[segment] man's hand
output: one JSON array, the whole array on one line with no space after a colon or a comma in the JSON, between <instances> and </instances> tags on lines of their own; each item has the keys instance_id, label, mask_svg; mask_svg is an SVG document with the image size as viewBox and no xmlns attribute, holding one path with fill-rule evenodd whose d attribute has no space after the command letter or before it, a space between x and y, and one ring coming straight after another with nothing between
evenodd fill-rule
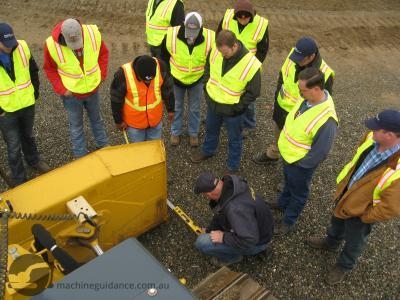
<instances>
[{"instance_id":1,"label":"man's hand","mask_svg":"<svg viewBox=\"0 0 400 300\"><path fill-rule=\"evenodd\" d=\"M68 90L64 93L65 98L66 97L70 97L73 96L72 92Z\"/></svg>"},{"instance_id":2,"label":"man's hand","mask_svg":"<svg viewBox=\"0 0 400 300\"><path fill-rule=\"evenodd\" d=\"M223 231L218 230L216 231L211 231L210 234L211 241L214 243L223 243L223 239L224 233Z\"/></svg>"},{"instance_id":3,"label":"man's hand","mask_svg":"<svg viewBox=\"0 0 400 300\"><path fill-rule=\"evenodd\" d=\"M125 130L128 126L127 125L125 122L120 122L122 123L116 124L117 129L119 129L121 131Z\"/></svg>"},{"instance_id":4,"label":"man's hand","mask_svg":"<svg viewBox=\"0 0 400 300\"><path fill-rule=\"evenodd\" d=\"M174 118L174 112L168 112L168 118L169 122L172 122Z\"/></svg>"}]
</instances>

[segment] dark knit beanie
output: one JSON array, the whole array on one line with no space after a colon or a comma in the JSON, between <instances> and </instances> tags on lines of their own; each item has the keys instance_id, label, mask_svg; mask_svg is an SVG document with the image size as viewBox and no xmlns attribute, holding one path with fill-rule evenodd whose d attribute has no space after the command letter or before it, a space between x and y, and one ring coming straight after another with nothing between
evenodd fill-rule
<instances>
[{"instance_id":1,"label":"dark knit beanie","mask_svg":"<svg viewBox=\"0 0 400 300\"><path fill-rule=\"evenodd\" d=\"M255 11L253 5L247 0L238 0L234 6L234 11L235 15L239 12L245 12L250 13L254 18Z\"/></svg>"},{"instance_id":2,"label":"dark knit beanie","mask_svg":"<svg viewBox=\"0 0 400 300\"><path fill-rule=\"evenodd\" d=\"M144 55L137 58L134 63L134 69L137 76L142 80L151 80L155 77L156 73L156 63L155 59L150 56L146 55Z\"/></svg>"}]
</instances>

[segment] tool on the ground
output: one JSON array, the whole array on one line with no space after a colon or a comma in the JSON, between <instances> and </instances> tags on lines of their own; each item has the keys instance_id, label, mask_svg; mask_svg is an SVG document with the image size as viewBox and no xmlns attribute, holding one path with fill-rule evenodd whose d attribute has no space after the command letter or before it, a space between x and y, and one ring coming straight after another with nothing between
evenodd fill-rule
<instances>
[{"instance_id":1,"label":"tool on the ground","mask_svg":"<svg viewBox=\"0 0 400 300\"><path fill-rule=\"evenodd\" d=\"M202 233L203 232L202 228L194 224L193 220L178 206L176 206L171 202L167 198L167 203L168 207L172 209L190 228L198 235Z\"/></svg>"},{"instance_id":2,"label":"tool on the ground","mask_svg":"<svg viewBox=\"0 0 400 300\"><path fill-rule=\"evenodd\" d=\"M122 133L123 131L123 134L126 144L129 144L129 142L126 129L123 129Z\"/></svg>"}]
</instances>

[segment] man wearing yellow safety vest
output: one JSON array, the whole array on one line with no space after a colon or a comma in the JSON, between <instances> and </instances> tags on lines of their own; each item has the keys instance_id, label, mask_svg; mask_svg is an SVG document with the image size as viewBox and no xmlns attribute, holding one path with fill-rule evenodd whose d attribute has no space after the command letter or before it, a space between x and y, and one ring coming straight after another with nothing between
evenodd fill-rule
<instances>
[{"instance_id":1,"label":"man wearing yellow safety vest","mask_svg":"<svg viewBox=\"0 0 400 300\"><path fill-rule=\"evenodd\" d=\"M52 85L55 92L61 97L64 106L68 113L70 136L74 158L82 157L88 153L83 126L83 108L87 112L97 148L101 148L108 145L109 141L106 133L104 123L100 111L100 98L98 90L102 81L106 79L107 74L108 56L108 50L96 25L82 25L77 19L68 19L57 24L53 30L52 35L47 38L44 49L44 69L49 80Z\"/></svg>"},{"instance_id":2,"label":"man wearing yellow safety vest","mask_svg":"<svg viewBox=\"0 0 400 300\"><path fill-rule=\"evenodd\" d=\"M116 71L110 90L111 100L111 105L113 116L116 126L120 130L126 130L128 134L128 138L130 142L137 142L150 140L161 139L162 131L163 101L167 109L169 121L172 121L174 114L174 104L173 81L166 65L162 60L146 55L137 57L133 62L128 62Z\"/></svg>"},{"instance_id":3,"label":"man wearing yellow safety vest","mask_svg":"<svg viewBox=\"0 0 400 300\"><path fill-rule=\"evenodd\" d=\"M22 40L17 41L10 25L6 23L0 23L0 129L7 147L8 163L11 170L12 179L10 184L14 186L25 182L27 179L23 161L22 152L28 165L42 173L49 171L50 167L40 158L33 133L33 129L35 110L35 101L39 96L39 83L38 68L26 42Z\"/></svg>"},{"instance_id":4,"label":"man wearing yellow safety vest","mask_svg":"<svg viewBox=\"0 0 400 300\"><path fill-rule=\"evenodd\" d=\"M303 70L311 67L318 68L324 75L324 87L332 96L332 91L333 81L335 73L326 63L321 56L315 41L310 37L305 36L299 39L294 47L290 52L280 70L278 82L275 94L275 100L273 110L273 127L274 139L266 151L262 151L253 157L253 161L258 164L265 164L277 161L280 157L277 143L281 131L284 125L286 117L291 110L301 98L300 92L298 86L298 74Z\"/></svg>"},{"instance_id":5,"label":"man wearing yellow safety vest","mask_svg":"<svg viewBox=\"0 0 400 300\"><path fill-rule=\"evenodd\" d=\"M242 130L242 118L247 106L256 100L260 93L261 79L260 72L261 62L251 53L244 47L243 43L238 40L233 32L227 30L223 30L217 35L216 42L216 47L213 47L208 57L205 69L204 78L206 83L205 96L207 103L206 132L202 150L191 155L192 162L198 163L211 157L215 154L218 146L221 127L224 122L227 131L228 139L228 148L227 173L233 174L239 171L243 143Z\"/></svg>"},{"instance_id":6,"label":"man wearing yellow safety vest","mask_svg":"<svg viewBox=\"0 0 400 300\"><path fill-rule=\"evenodd\" d=\"M147 7L146 14L146 32L147 42L149 46L151 55L159 58L161 54L161 48L160 46L167 32L168 27L171 27L183 25L183 22L185 17L183 0L149 0Z\"/></svg>"},{"instance_id":7,"label":"man wearing yellow safety vest","mask_svg":"<svg viewBox=\"0 0 400 300\"><path fill-rule=\"evenodd\" d=\"M199 146L198 134L200 125L200 104L203 97L203 80L204 68L207 56L211 49L215 41L215 32L202 26L202 17L196 12L191 12L186 15L184 26L170 27L163 41L161 49L161 57L169 66L171 74L174 80L175 108L174 120L171 126L171 133L170 142L174 147L180 143L182 131L182 121L184 113L184 101L186 90L188 94L188 128L189 142L190 146L195 147Z\"/></svg>"},{"instance_id":8,"label":"man wearing yellow safety vest","mask_svg":"<svg viewBox=\"0 0 400 300\"><path fill-rule=\"evenodd\" d=\"M257 59L262 63L264 62L269 48L269 43L268 20L265 18L257 14L252 4L247 0L237 0L233 9L227 9L223 18L220 23L216 32L218 34L223 29L231 30L250 52L254 53ZM243 136L251 135L254 132L256 127L255 108L255 101L248 106L248 107L243 117Z\"/></svg>"},{"instance_id":9,"label":"man wearing yellow safety vest","mask_svg":"<svg viewBox=\"0 0 400 300\"><path fill-rule=\"evenodd\" d=\"M313 248L331 251L338 251L343 240L344 245L335 264L325 279L327 283L333 285L342 281L346 273L355 267L358 259L362 253L374 223L388 220L400 216L400 111L394 110L384 110L376 116L365 121L366 127L372 131L366 134L357 149L354 158L342 169L337 178L337 188L334 196L335 206L330 225L327 230L327 234L323 239L315 236L307 239L306 243Z\"/></svg>"},{"instance_id":10,"label":"man wearing yellow safety vest","mask_svg":"<svg viewBox=\"0 0 400 300\"><path fill-rule=\"evenodd\" d=\"M296 223L308 199L312 176L318 165L327 157L335 138L338 124L338 120L332 98L328 91L324 90L324 75L318 68L307 68L299 73L298 83L300 92L303 98L297 102L286 118L285 124L279 138L278 147L283 159L284 187L278 199L266 201L272 208L276 208L282 210L284 214L281 222L275 225L274 230L274 234L279 235L286 234L293 230Z\"/></svg>"}]
</instances>

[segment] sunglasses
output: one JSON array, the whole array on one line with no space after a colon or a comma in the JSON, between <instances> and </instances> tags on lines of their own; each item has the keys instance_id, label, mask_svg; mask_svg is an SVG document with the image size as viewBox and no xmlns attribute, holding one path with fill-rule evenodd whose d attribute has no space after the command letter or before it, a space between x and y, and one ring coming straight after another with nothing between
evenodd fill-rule
<instances>
[{"instance_id":1,"label":"sunglasses","mask_svg":"<svg viewBox=\"0 0 400 300\"><path fill-rule=\"evenodd\" d=\"M251 18L251 15L249 14L240 14L236 15L236 18L240 19L244 19Z\"/></svg>"}]
</instances>

